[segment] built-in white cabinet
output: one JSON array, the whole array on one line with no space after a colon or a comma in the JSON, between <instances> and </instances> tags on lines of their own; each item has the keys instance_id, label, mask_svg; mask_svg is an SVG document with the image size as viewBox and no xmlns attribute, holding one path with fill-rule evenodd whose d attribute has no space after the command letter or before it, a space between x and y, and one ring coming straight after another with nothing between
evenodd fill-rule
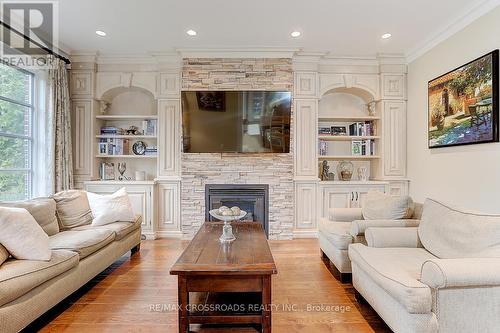
<instances>
[{"instance_id":1,"label":"built-in white cabinet","mask_svg":"<svg viewBox=\"0 0 500 333\"><path fill-rule=\"evenodd\" d=\"M389 181L389 193L393 196L404 196L409 195L409 180L397 180L393 181Z\"/></svg>"},{"instance_id":2,"label":"built-in white cabinet","mask_svg":"<svg viewBox=\"0 0 500 333\"><path fill-rule=\"evenodd\" d=\"M75 178L88 180L92 177L93 151L93 144L88 144L93 142L93 115L92 111L93 107L93 102L89 99L85 99L83 100L73 100L72 105L71 119L72 131L73 152L74 174Z\"/></svg>"},{"instance_id":3,"label":"built-in white cabinet","mask_svg":"<svg viewBox=\"0 0 500 333\"><path fill-rule=\"evenodd\" d=\"M174 182L170 183L158 183L158 234L160 237L169 236L180 236L180 182Z\"/></svg>"},{"instance_id":4,"label":"built-in white cabinet","mask_svg":"<svg viewBox=\"0 0 500 333\"><path fill-rule=\"evenodd\" d=\"M309 177L313 179L317 178L318 169L317 164L317 145L316 141L317 133L317 100L313 99L295 99L294 105L295 114L294 125L295 147L295 177Z\"/></svg>"},{"instance_id":5,"label":"built-in white cabinet","mask_svg":"<svg viewBox=\"0 0 500 333\"><path fill-rule=\"evenodd\" d=\"M162 99L158 101L158 144L161 149L159 150L158 163L158 179L167 179L180 176L181 144L181 108L179 99Z\"/></svg>"},{"instance_id":6,"label":"built-in white cabinet","mask_svg":"<svg viewBox=\"0 0 500 333\"><path fill-rule=\"evenodd\" d=\"M377 190L386 193L389 189L389 182L379 182L373 181L368 183L354 182L350 184L350 182L322 182L318 185L319 191L319 199L321 203L320 215L319 218L324 217L328 217L330 209L335 208L358 208L362 207L364 201L367 193L371 190Z\"/></svg>"},{"instance_id":7,"label":"built-in white cabinet","mask_svg":"<svg viewBox=\"0 0 500 333\"><path fill-rule=\"evenodd\" d=\"M295 185L295 203L296 201L295 210L295 214L296 218L295 229L298 230L303 230L308 229L313 230L317 228L317 206L316 208L317 184L315 183L307 183L297 182Z\"/></svg>"},{"instance_id":8,"label":"built-in white cabinet","mask_svg":"<svg viewBox=\"0 0 500 333\"><path fill-rule=\"evenodd\" d=\"M156 197L156 185L154 181L134 182L122 181L93 181L84 183L84 189L87 191L100 194L110 194L115 192L125 186L135 214L142 216L142 224L141 229L143 234L148 238L152 239L156 238L156 230L154 222L156 219L155 203Z\"/></svg>"},{"instance_id":9,"label":"built-in white cabinet","mask_svg":"<svg viewBox=\"0 0 500 333\"><path fill-rule=\"evenodd\" d=\"M383 143L384 149L382 157L383 157L383 173L382 177L406 177L406 101L383 101L382 104L383 126Z\"/></svg>"}]
</instances>

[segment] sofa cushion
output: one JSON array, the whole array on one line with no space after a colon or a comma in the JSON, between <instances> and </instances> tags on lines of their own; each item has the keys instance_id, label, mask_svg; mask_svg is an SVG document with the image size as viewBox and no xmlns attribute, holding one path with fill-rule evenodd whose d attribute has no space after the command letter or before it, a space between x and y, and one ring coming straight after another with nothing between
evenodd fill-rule
<instances>
[{"instance_id":1,"label":"sofa cushion","mask_svg":"<svg viewBox=\"0 0 500 333\"><path fill-rule=\"evenodd\" d=\"M135 222L135 215L125 187L124 187L113 193L108 195L104 195L88 192L87 195L94 219L91 224L96 226L110 224L118 221L131 222Z\"/></svg>"},{"instance_id":2,"label":"sofa cushion","mask_svg":"<svg viewBox=\"0 0 500 333\"><path fill-rule=\"evenodd\" d=\"M59 227L56 215L56 203L53 199L49 198L37 198L30 200L22 201L4 202L0 202L0 207L12 207L23 208L27 210L34 218L46 233L50 236L59 232Z\"/></svg>"},{"instance_id":3,"label":"sofa cushion","mask_svg":"<svg viewBox=\"0 0 500 333\"><path fill-rule=\"evenodd\" d=\"M59 250L57 251L52 251L51 261L39 261L8 259L0 268L0 306L18 298L36 287L49 280L69 270L78 265L78 256L75 252Z\"/></svg>"},{"instance_id":4,"label":"sofa cushion","mask_svg":"<svg viewBox=\"0 0 500 333\"><path fill-rule=\"evenodd\" d=\"M337 249L342 250L347 250L349 245L353 243L354 239L350 234L351 222L339 222L322 219L319 224L319 230L328 241L334 245Z\"/></svg>"},{"instance_id":5,"label":"sofa cushion","mask_svg":"<svg viewBox=\"0 0 500 333\"><path fill-rule=\"evenodd\" d=\"M142 218L138 215L133 223L129 222L117 222L101 226L88 225L75 228L73 230L77 231L80 230L109 230L115 232L115 240L120 240L132 232L140 228L142 223Z\"/></svg>"},{"instance_id":6,"label":"sofa cushion","mask_svg":"<svg viewBox=\"0 0 500 333\"><path fill-rule=\"evenodd\" d=\"M74 190L60 192L54 195L54 199L56 202L56 208L57 216L61 231L62 230L70 230L70 229L78 226L90 224L93 218L92 214L85 191Z\"/></svg>"},{"instance_id":7,"label":"sofa cushion","mask_svg":"<svg viewBox=\"0 0 500 333\"><path fill-rule=\"evenodd\" d=\"M413 200L408 196L395 197L388 194L383 193L379 191L372 190L367 193L364 201L362 209L363 218L366 220L385 220L408 219L412 217L414 207Z\"/></svg>"},{"instance_id":8,"label":"sofa cushion","mask_svg":"<svg viewBox=\"0 0 500 333\"><path fill-rule=\"evenodd\" d=\"M349 247L349 254L351 261L357 265L372 278L374 282L387 292L390 296L398 301L410 313L430 313L432 304L431 290L428 286L419 281L422 264L427 260L436 258L433 255L421 248L373 248L360 244L354 244Z\"/></svg>"},{"instance_id":9,"label":"sofa cushion","mask_svg":"<svg viewBox=\"0 0 500 333\"><path fill-rule=\"evenodd\" d=\"M10 255L6 249L0 243L0 266L8 259Z\"/></svg>"},{"instance_id":10,"label":"sofa cushion","mask_svg":"<svg viewBox=\"0 0 500 333\"><path fill-rule=\"evenodd\" d=\"M26 209L22 208L8 207L0 207L0 242L9 252L15 259L38 260L50 261L51 253L49 246L49 237Z\"/></svg>"},{"instance_id":11,"label":"sofa cushion","mask_svg":"<svg viewBox=\"0 0 500 333\"><path fill-rule=\"evenodd\" d=\"M113 241L115 237L115 232L108 230L97 230L93 229L89 230L73 231L73 230L61 232L55 235L50 237L50 246L52 250L62 249L78 252L80 259L82 259L97 251Z\"/></svg>"},{"instance_id":12,"label":"sofa cushion","mask_svg":"<svg viewBox=\"0 0 500 333\"><path fill-rule=\"evenodd\" d=\"M432 199L428 199L425 203L422 219L418 230L421 241L424 247L430 252L439 258L447 259L456 258L461 258L500 257L500 215L485 214L470 212L448 206Z\"/></svg>"}]
</instances>

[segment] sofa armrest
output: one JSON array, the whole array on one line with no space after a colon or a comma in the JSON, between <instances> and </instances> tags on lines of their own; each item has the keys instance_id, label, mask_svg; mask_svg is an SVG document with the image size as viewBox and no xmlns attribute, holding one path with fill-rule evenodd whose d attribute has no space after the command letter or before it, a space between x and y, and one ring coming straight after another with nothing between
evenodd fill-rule
<instances>
[{"instance_id":1,"label":"sofa armrest","mask_svg":"<svg viewBox=\"0 0 500 333\"><path fill-rule=\"evenodd\" d=\"M333 208L329 210L329 219L333 221L342 222L351 222L355 220L361 220L363 219L362 210L361 208Z\"/></svg>"},{"instance_id":2,"label":"sofa armrest","mask_svg":"<svg viewBox=\"0 0 500 333\"><path fill-rule=\"evenodd\" d=\"M428 260L422 265L421 274L421 282L435 289L445 288L493 286L500 286L500 258L460 258L458 259L432 259Z\"/></svg>"},{"instance_id":3,"label":"sofa armrest","mask_svg":"<svg viewBox=\"0 0 500 333\"><path fill-rule=\"evenodd\" d=\"M402 228L368 228L365 233L366 242L369 247L382 248L395 248L399 247L410 248L415 248L422 247L418 235L418 227L404 227Z\"/></svg>"},{"instance_id":4,"label":"sofa armrest","mask_svg":"<svg viewBox=\"0 0 500 333\"><path fill-rule=\"evenodd\" d=\"M351 227L351 236L357 236L364 235L366 230L367 229L373 227L384 227L388 228L399 227L418 227L420 220L412 219L404 219L400 220L356 220L352 222Z\"/></svg>"}]
</instances>

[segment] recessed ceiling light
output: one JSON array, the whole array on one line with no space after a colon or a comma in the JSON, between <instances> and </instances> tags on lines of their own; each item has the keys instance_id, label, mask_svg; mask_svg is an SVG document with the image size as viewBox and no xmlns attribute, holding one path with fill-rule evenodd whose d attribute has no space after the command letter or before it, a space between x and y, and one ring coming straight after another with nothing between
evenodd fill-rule
<instances>
[{"instance_id":1,"label":"recessed ceiling light","mask_svg":"<svg viewBox=\"0 0 500 333\"><path fill-rule=\"evenodd\" d=\"M99 36L103 37L107 35L106 32L100 30L96 30L95 33Z\"/></svg>"},{"instance_id":2,"label":"recessed ceiling light","mask_svg":"<svg viewBox=\"0 0 500 333\"><path fill-rule=\"evenodd\" d=\"M383 39L387 39L392 37L392 34L388 33L384 34L380 37Z\"/></svg>"},{"instance_id":3,"label":"recessed ceiling light","mask_svg":"<svg viewBox=\"0 0 500 333\"><path fill-rule=\"evenodd\" d=\"M301 32L299 31L294 31L290 33L291 37L296 38L301 36Z\"/></svg>"},{"instance_id":4,"label":"recessed ceiling light","mask_svg":"<svg viewBox=\"0 0 500 333\"><path fill-rule=\"evenodd\" d=\"M198 33L194 30L190 29L191 30L187 30L186 33L190 36L196 36L197 34Z\"/></svg>"}]
</instances>

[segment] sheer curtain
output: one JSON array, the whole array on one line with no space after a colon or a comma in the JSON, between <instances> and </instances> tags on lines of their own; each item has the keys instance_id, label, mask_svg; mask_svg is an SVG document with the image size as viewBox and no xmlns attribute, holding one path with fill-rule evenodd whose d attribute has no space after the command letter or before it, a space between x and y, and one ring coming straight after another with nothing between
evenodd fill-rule
<instances>
[{"instance_id":1,"label":"sheer curtain","mask_svg":"<svg viewBox=\"0 0 500 333\"><path fill-rule=\"evenodd\" d=\"M40 70L35 72L35 109L33 121L36 125L32 127L34 131L33 162L33 169L34 175L33 180L33 197L43 197L48 196L54 193L54 154L55 150L54 139L54 121L53 113L51 109L51 98L49 90L48 74L48 70Z\"/></svg>"},{"instance_id":2,"label":"sheer curtain","mask_svg":"<svg viewBox=\"0 0 500 333\"><path fill-rule=\"evenodd\" d=\"M49 69L48 77L49 81L50 108L53 118L54 140L53 146L55 147L54 152L54 191L57 192L73 188L73 165L72 154L71 131L70 106L68 71L65 62L56 58L52 59L54 65L52 69Z\"/></svg>"}]
</instances>

